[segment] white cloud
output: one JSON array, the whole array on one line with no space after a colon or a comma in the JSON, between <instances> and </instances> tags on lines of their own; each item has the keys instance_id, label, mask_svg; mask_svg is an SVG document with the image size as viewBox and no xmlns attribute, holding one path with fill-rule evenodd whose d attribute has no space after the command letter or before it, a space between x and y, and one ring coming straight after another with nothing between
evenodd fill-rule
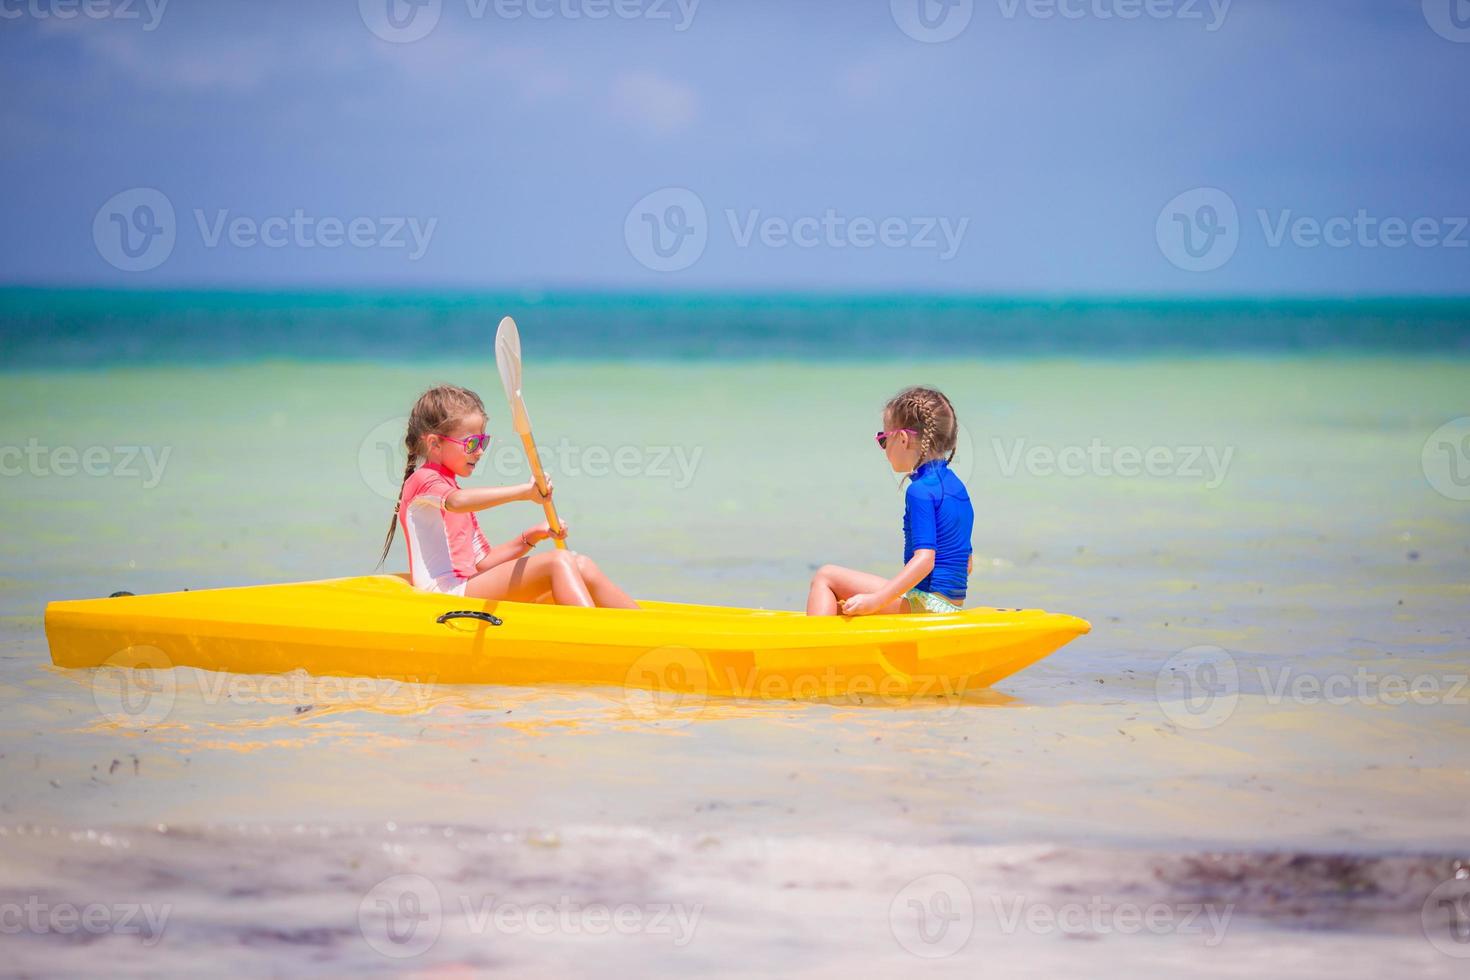
<instances>
[{"instance_id":1,"label":"white cloud","mask_svg":"<svg viewBox=\"0 0 1470 980\"><path fill-rule=\"evenodd\" d=\"M521 47L487 42L479 30L454 32L442 26L428 38L415 44L377 49L381 64L421 85L428 85L450 93L487 85L508 87L523 102L536 103L573 94L577 86L576 80L563 64L538 47Z\"/></svg>"},{"instance_id":2,"label":"white cloud","mask_svg":"<svg viewBox=\"0 0 1470 980\"><path fill-rule=\"evenodd\" d=\"M665 136L685 128L694 122L697 114L698 100L695 91L686 84L649 71L621 72L614 77L610 95L613 112L618 117L655 136Z\"/></svg>"}]
</instances>

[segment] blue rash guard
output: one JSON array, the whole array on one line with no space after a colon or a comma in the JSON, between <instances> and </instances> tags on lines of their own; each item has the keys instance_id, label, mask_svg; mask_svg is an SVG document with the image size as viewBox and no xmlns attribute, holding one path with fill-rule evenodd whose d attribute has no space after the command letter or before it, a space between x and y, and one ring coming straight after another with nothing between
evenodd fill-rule
<instances>
[{"instance_id":1,"label":"blue rash guard","mask_svg":"<svg viewBox=\"0 0 1470 980\"><path fill-rule=\"evenodd\" d=\"M903 523L905 540L904 563L908 564L917 549L935 550L935 563L932 572L916 585L917 589L963 601L966 593L974 513L966 488L943 459L935 459L925 463L912 473L906 493L906 505Z\"/></svg>"}]
</instances>

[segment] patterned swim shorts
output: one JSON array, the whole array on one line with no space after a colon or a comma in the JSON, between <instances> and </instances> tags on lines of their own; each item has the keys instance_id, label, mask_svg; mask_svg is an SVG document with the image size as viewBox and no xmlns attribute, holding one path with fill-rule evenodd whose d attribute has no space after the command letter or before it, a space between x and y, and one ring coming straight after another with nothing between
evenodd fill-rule
<instances>
[{"instance_id":1,"label":"patterned swim shorts","mask_svg":"<svg viewBox=\"0 0 1470 980\"><path fill-rule=\"evenodd\" d=\"M954 604L944 597L917 589L911 589L902 597L908 602L910 613L948 613L961 612L962 608Z\"/></svg>"}]
</instances>

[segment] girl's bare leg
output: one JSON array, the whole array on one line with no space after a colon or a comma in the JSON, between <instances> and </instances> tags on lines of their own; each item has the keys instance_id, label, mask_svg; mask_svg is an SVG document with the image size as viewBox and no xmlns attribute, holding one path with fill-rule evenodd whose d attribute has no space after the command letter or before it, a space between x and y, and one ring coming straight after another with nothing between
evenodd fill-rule
<instances>
[{"instance_id":1,"label":"girl's bare leg","mask_svg":"<svg viewBox=\"0 0 1470 980\"><path fill-rule=\"evenodd\" d=\"M806 611L808 615L837 615L839 611L839 600L844 600L856 594L876 592L886 585L888 580L878 575L829 564L821 567L814 576L810 586ZM906 600L899 598L879 611L885 614L896 614L908 611Z\"/></svg>"},{"instance_id":2,"label":"girl's bare leg","mask_svg":"<svg viewBox=\"0 0 1470 980\"><path fill-rule=\"evenodd\" d=\"M570 551L553 550L503 563L478 574L466 584L465 597L526 602L533 602L549 589L556 604L589 607L595 605L577 563L577 556Z\"/></svg>"},{"instance_id":3,"label":"girl's bare leg","mask_svg":"<svg viewBox=\"0 0 1470 980\"><path fill-rule=\"evenodd\" d=\"M638 604L604 574L593 560L584 555L572 552L575 557L575 562L580 574L597 606L607 608L638 609Z\"/></svg>"}]
</instances>

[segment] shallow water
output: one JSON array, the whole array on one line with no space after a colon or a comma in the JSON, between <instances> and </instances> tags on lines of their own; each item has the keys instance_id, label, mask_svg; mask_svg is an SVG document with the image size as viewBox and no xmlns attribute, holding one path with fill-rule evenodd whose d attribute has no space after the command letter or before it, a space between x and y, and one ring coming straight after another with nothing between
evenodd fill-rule
<instances>
[{"instance_id":1,"label":"shallow water","mask_svg":"<svg viewBox=\"0 0 1470 980\"><path fill-rule=\"evenodd\" d=\"M966 427L956 464L978 505L972 603L1038 606L1089 618L1095 630L1037 665L964 702L878 703L723 701L654 704L617 690L542 690L172 672L167 713L143 726L116 711L115 677L50 668L39 615L49 599L360 574L375 562L400 467L388 449L416 391L440 378L479 386L502 442L510 441L491 366L268 363L5 375L0 446L35 447L0 499L7 535L0 608L0 890L8 903L171 909L157 943L129 931L21 930L18 967L191 973L228 943L242 972L513 968L557 972L903 972L923 964L954 972L1137 974L1137 964L1221 974L1460 975L1454 909L1428 900L1470 855L1470 516L1435 430L1470 411L1470 363L1423 358L1241 358L873 364L528 364L527 393L574 543L641 597L798 608L812 568L826 560L879 570L898 567L901 489L870 445L878 404L903 382L932 381L952 393ZM580 909L545 932L475 916L487 895L524 913L550 903ZM401 960L376 948L398 915L439 926L433 946ZM490 538L509 538L539 517L528 508L483 516ZM420 882L377 884L398 874L422 874L442 904L435 918L413 918ZM592 935L591 907L625 908L629 929ZM519 452L507 449L475 481L519 479ZM1214 932L1183 925L1191 903L1232 917ZM1158 930L1126 928L1126 903L1160 907ZM66 447L93 454L94 474L67 475ZM687 942L662 927L701 908Z\"/></svg>"}]
</instances>

